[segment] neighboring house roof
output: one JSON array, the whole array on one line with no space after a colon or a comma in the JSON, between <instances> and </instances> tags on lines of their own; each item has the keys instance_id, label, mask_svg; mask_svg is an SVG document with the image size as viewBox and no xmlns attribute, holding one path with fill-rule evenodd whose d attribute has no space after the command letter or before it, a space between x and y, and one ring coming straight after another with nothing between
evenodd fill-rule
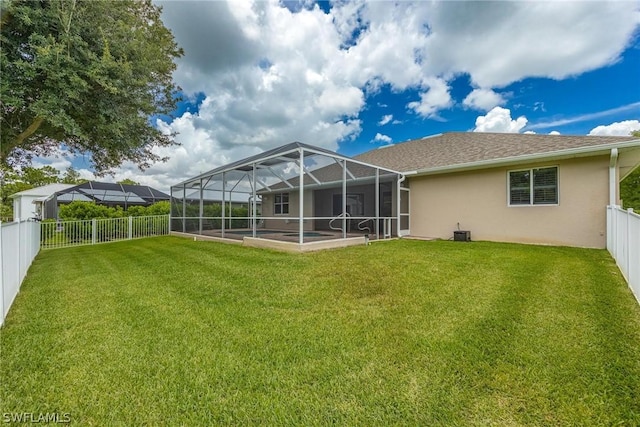
<instances>
[{"instance_id":1,"label":"neighboring house roof","mask_svg":"<svg viewBox=\"0 0 640 427\"><path fill-rule=\"evenodd\" d=\"M460 170L468 170L540 159L571 157L590 155L605 154L614 148L640 147L640 139L629 136L616 137L598 136L579 136L524 134L464 132L452 132L414 140L380 148L355 156L357 160L408 173L428 174Z\"/></svg>"},{"instance_id":2,"label":"neighboring house roof","mask_svg":"<svg viewBox=\"0 0 640 427\"><path fill-rule=\"evenodd\" d=\"M77 201L93 201L97 203L108 203L147 204L170 199L170 196L153 188L148 186L98 182L96 181L90 181L85 183L70 187L57 192L51 195L50 199L55 195L58 201L66 202Z\"/></svg>"},{"instance_id":3,"label":"neighboring house roof","mask_svg":"<svg viewBox=\"0 0 640 427\"><path fill-rule=\"evenodd\" d=\"M57 192L73 187L73 185L65 184L55 183L30 189L15 193L9 196L9 198L13 198L25 196L32 197L48 197L52 195Z\"/></svg>"}]
</instances>

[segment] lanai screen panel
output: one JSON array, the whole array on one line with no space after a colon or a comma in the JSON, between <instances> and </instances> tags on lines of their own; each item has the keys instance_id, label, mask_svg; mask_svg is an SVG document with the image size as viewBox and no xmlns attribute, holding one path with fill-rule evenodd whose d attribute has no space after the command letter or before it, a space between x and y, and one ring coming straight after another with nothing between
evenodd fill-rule
<instances>
[{"instance_id":1,"label":"lanai screen panel","mask_svg":"<svg viewBox=\"0 0 640 427\"><path fill-rule=\"evenodd\" d=\"M302 244L306 237L318 237L317 231L326 231L332 233L321 235L339 238L347 237L349 233L377 233L383 216L382 206L394 206L388 201L384 202L380 193L382 189L393 198L393 191L386 191L397 183L398 173L363 164L321 149L294 143L234 163L201 175L172 188L172 215L183 218L183 229L191 233L221 235L236 233L259 237L280 232L289 239L294 238ZM179 231L180 220L172 223L173 231ZM390 216L393 212L384 212Z\"/></svg>"},{"instance_id":2,"label":"lanai screen panel","mask_svg":"<svg viewBox=\"0 0 640 427\"><path fill-rule=\"evenodd\" d=\"M183 216L183 203L185 192L182 186L172 187L171 190L170 215L171 215L171 230L173 231L186 232L186 227Z\"/></svg>"}]
</instances>

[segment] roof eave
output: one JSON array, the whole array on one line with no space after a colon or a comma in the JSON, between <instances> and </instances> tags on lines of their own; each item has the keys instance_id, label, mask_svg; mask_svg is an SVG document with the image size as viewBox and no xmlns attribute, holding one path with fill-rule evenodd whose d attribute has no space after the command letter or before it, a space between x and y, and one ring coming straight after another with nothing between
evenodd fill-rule
<instances>
[{"instance_id":1,"label":"roof eave","mask_svg":"<svg viewBox=\"0 0 640 427\"><path fill-rule=\"evenodd\" d=\"M585 157L609 154L613 148L623 149L640 147L640 139L626 141L618 143L594 146L574 148L550 152L532 154L495 159L483 160L475 162L434 167L421 169L403 173L407 176L415 176L441 174L448 173L469 171L503 166L516 165L546 160L550 161L581 157Z\"/></svg>"}]
</instances>

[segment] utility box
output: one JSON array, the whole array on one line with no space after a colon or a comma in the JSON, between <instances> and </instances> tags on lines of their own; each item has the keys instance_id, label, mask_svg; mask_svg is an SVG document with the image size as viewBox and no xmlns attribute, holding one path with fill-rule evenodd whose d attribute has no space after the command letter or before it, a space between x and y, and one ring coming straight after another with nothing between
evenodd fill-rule
<instances>
[{"instance_id":1,"label":"utility box","mask_svg":"<svg viewBox=\"0 0 640 427\"><path fill-rule=\"evenodd\" d=\"M471 241L470 232L471 231L465 230L456 230L458 231L454 231L454 241L467 241L465 242Z\"/></svg>"}]
</instances>

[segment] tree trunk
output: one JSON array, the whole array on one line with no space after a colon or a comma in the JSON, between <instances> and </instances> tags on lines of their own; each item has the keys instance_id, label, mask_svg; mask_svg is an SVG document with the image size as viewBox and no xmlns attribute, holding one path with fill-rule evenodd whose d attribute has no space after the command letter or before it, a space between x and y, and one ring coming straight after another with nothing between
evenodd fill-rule
<instances>
[{"instance_id":1,"label":"tree trunk","mask_svg":"<svg viewBox=\"0 0 640 427\"><path fill-rule=\"evenodd\" d=\"M24 141L35 133L42 124L45 119L39 116L34 119L34 120L26 129L17 136L13 142L2 147L2 158L5 160L13 149L22 145Z\"/></svg>"}]
</instances>

